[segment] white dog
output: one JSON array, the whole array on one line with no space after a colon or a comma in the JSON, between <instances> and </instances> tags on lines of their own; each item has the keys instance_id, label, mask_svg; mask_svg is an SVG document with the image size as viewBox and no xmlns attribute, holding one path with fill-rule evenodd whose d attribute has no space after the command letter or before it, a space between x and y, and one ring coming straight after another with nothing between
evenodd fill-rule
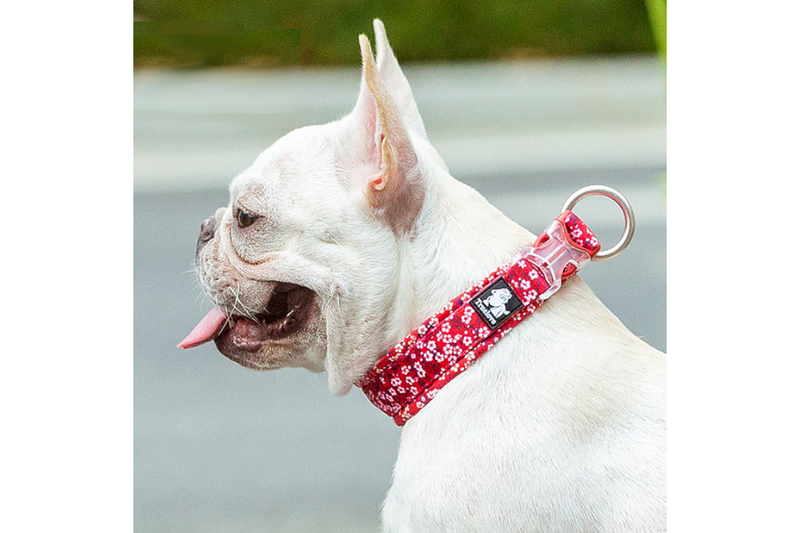
<instances>
[{"instance_id":1,"label":"white dog","mask_svg":"<svg viewBox=\"0 0 800 533\"><path fill-rule=\"evenodd\" d=\"M389 349L454 297L475 284L535 240L535 236L508 219L471 188L455 180L429 141L409 86L388 43L382 23L375 21L377 60L366 37L360 36L364 78L354 111L340 121L293 130L265 151L230 185L231 203L203 223L197 251L199 277L216 306L180 346L190 348L213 338L223 355L254 369L296 366L327 372L331 392L345 395ZM385 531L395 533L426 532L648 532L665 530L665 356L630 333L576 276L538 310L444 388L403 427L392 485L382 512Z\"/></svg>"}]
</instances>

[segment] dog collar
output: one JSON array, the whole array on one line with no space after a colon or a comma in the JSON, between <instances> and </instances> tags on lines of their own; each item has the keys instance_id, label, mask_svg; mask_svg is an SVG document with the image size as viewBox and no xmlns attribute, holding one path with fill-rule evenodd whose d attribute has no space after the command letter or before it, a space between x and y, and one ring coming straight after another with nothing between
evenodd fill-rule
<instances>
[{"instance_id":1,"label":"dog collar","mask_svg":"<svg viewBox=\"0 0 800 533\"><path fill-rule=\"evenodd\" d=\"M362 389L371 402L402 426L436 396L439 390L468 367L561 287L563 283L589 261L609 259L622 251L632 238L634 226L633 211L625 198L612 188L593 186L579 190L568 199L561 213L535 242L518 253L513 260L497 269L483 280L447 303L440 311L426 320L382 357L356 385ZM570 210L581 198L598 193L616 201L625 215L625 230L622 240L610 250L600 253L600 243L588 226Z\"/></svg>"}]
</instances>

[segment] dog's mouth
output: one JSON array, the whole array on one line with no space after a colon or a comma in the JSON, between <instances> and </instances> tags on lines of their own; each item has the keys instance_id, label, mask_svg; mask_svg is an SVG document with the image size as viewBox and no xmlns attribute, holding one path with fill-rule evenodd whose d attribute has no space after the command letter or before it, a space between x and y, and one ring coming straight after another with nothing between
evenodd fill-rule
<instances>
[{"instance_id":1,"label":"dog's mouth","mask_svg":"<svg viewBox=\"0 0 800 533\"><path fill-rule=\"evenodd\" d=\"M270 296L262 312L247 316L228 313L217 307L211 310L177 347L184 348L192 348L212 340L216 342L218 350L227 356L234 353L254 352L260 349L265 342L279 341L301 331L308 320L315 296L314 292L304 287L289 283L277 283Z\"/></svg>"}]
</instances>

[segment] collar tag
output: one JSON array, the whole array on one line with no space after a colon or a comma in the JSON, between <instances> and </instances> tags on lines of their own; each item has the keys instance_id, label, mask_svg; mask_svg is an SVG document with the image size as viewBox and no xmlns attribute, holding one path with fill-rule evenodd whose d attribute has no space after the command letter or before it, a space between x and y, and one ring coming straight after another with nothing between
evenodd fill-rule
<instances>
[{"instance_id":1,"label":"collar tag","mask_svg":"<svg viewBox=\"0 0 800 533\"><path fill-rule=\"evenodd\" d=\"M470 304L475 310L483 321L490 329L495 330L515 313L522 308L523 303L506 280L500 277L486 289L470 300Z\"/></svg>"}]
</instances>

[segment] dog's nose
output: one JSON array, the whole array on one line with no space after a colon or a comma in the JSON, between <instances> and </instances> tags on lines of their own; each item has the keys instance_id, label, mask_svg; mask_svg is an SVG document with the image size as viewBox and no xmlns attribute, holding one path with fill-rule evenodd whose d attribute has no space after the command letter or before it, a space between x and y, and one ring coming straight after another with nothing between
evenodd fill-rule
<instances>
[{"instance_id":1,"label":"dog's nose","mask_svg":"<svg viewBox=\"0 0 800 533\"><path fill-rule=\"evenodd\" d=\"M215 232L217 224L216 216L211 216L204 220L201 224L200 232L198 240L197 245L198 252L204 245L214 237Z\"/></svg>"}]
</instances>

